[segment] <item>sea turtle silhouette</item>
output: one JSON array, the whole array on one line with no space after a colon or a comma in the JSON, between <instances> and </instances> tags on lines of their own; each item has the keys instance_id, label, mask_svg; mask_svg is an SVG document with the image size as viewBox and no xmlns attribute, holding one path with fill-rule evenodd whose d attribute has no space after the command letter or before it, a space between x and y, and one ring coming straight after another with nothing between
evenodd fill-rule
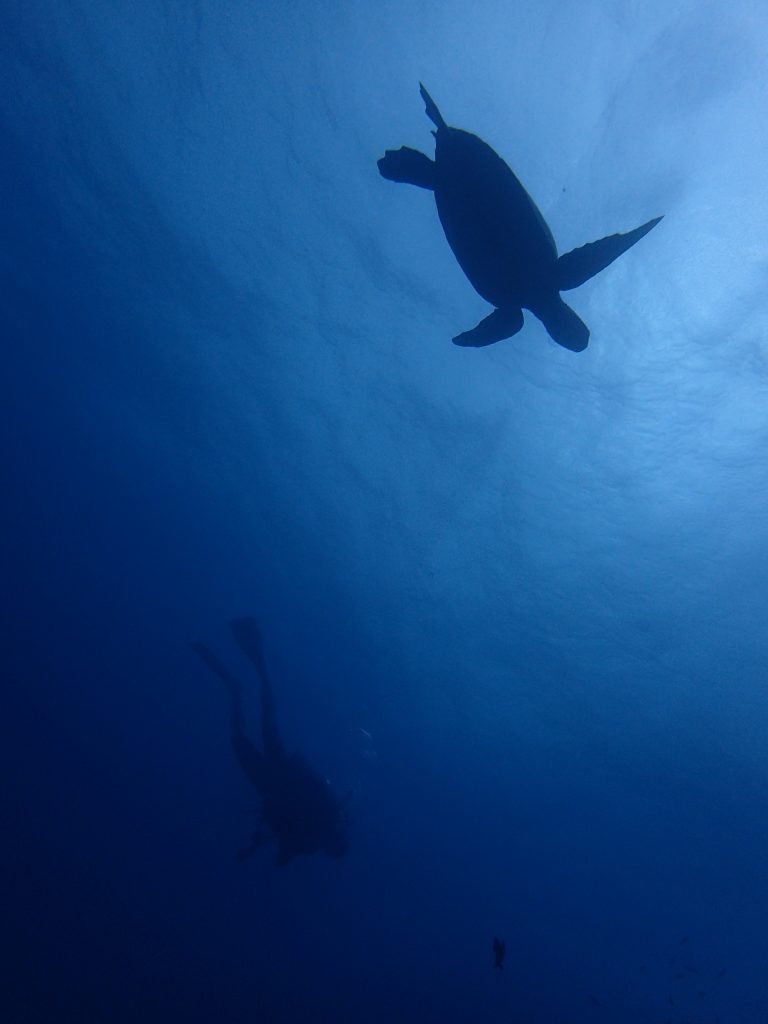
<instances>
[{"instance_id":1,"label":"sea turtle silhouette","mask_svg":"<svg viewBox=\"0 0 768 1024\"><path fill-rule=\"evenodd\" d=\"M487 143L469 132L448 126L423 85L419 85L428 116L437 127L435 160L409 147L386 151L378 163L381 175L392 181L408 183L433 191L441 224L455 257L477 293L497 308L476 326L452 339L458 346L487 346L516 334L523 327L523 308L537 315L555 342L575 352L586 349L590 330L558 294L577 287L601 271L648 233L663 218L657 217L628 233L614 234L585 245L559 257L551 231L529 194L509 167Z\"/></svg>"}]
</instances>

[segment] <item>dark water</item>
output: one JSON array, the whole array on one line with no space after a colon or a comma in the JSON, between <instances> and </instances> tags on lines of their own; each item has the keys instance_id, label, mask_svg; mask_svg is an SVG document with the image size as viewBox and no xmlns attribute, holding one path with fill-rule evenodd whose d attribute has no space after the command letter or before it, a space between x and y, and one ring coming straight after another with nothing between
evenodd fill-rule
<instances>
[{"instance_id":1,"label":"dark water","mask_svg":"<svg viewBox=\"0 0 768 1024\"><path fill-rule=\"evenodd\" d=\"M757 112L766 101L766 21L760 5L620 5L462 4L41 3L6 3L1 19L2 459L3 901L2 1020L20 1022L756 1021L768 1019L766 982L766 447L765 174ZM382 181L375 164L386 146L432 147L417 80L424 80L449 121L478 132L504 154L541 206L563 251L665 212L665 222L612 268L572 295L593 336L581 356L557 348L534 320L515 339L478 352L449 344L488 312L453 262L427 193ZM235 855L255 827L255 801L229 750L227 696L188 647L203 640L251 681L226 622L249 613L261 622L285 740L351 798L351 852L340 861L317 855L275 868L269 848L241 865ZM493 936L506 939L505 970L493 971ZM248 718L259 735L255 680Z\"/></svg>"}]
</instances>

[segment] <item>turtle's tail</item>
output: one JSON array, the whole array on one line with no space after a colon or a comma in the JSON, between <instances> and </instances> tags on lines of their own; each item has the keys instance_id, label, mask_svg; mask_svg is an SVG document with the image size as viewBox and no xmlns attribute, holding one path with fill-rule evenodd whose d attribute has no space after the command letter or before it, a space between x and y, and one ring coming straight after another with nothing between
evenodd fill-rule
<instances>
[{"instance_id":1,"label":"turtle's tail","mask_svg":"<svg viewBox=\"0 0 768 1024\"><path fill-rule=\"evenodd\" d=\"M436 105L421 82L420 85L420 93L425 103L426 112L428 116L437 127L438 129L443 128L448 128Z\"/></svg>"}]
</instances>

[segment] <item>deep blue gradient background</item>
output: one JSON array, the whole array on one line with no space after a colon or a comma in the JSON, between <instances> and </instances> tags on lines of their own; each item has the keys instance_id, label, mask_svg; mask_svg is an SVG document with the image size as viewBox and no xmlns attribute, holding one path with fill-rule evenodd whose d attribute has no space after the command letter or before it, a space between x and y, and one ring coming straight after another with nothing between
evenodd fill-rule
<instances>
[{"instance_id":1,"label":"deep blue gradient background","mask_svg":"<svg viewBox=\"0 0 768 1024\"><path fill-rule=\"evenodd\" d=\"M765 158L768 23L762 2L417 3L143 3L7 0L0 18L2 313L2 611L3 919L9 942L2 963L3 1021L661 1022L766 1020L766 970L766 739L768 343ZM517 338L482 351L456 349L448 340L488 312L454 264L427 193L382 181L374 163L386 147L432 148L418 80L423 79L449 122L479 133L509 161L542 208L562 251L665 213L663 224L611 268L573 294L573 306L593 329L589 350L579 357L555 346L532 317ZM285 739L353 797L352 851L343 862L309 857L277 870L265 854L241 865L234 855L253 827L253 799L230 754L225 695L192 657L189 641L206 641L243 673L225 623L248 612L261 619ZM492 971L492 935L507 939L505 973Z\"/></svg>"}]
</instances>

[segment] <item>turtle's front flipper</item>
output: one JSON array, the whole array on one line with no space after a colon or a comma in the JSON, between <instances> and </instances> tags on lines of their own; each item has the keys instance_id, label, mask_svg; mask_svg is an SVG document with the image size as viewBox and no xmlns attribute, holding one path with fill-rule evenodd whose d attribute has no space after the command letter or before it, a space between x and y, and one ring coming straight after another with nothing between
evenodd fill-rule
<instances>
[{"instance_id":1,"label":"turtle's front flipper","mask_svg":"<svg viewBox=\"0 0 768 1024\"><path fill-rule=\"evenodd\" d=\"M483 347L511 337L522 329L524 320L522 310L518 308L500 308L495 310L474 328L452 339L454 344L464 347Z\"/></svg>"},{"instance_id":2,"label":"turtle's front flipper","mask_svg":"<svg viewBox=\"0 0 768 1024\"><path fill-rule=\"evenodd\" d=\"M658 217L631 231L623 234L617 233L573 250L559 257L557 264L557 286L560 291L576 288L604 269L631 247L661 221L662 217Z\"/></svg>"},{"instance_id":3,"label":"turtle's front flipper","mask_svg":"<svg viewBox=\"0 0 768 1024\"><path fill-rule=\"evenodd\" d=\"M435 184L435 163L424 154L409 147L402 147L397 150L387 150L377 163L381 175L388 180L404 183L409 183L430 190L434 190Z\"/></svg>"},{"instance_id":4,"label":"turtle's front flipper","mask_svg":"<svg viewBox=\"0 0 768 1024\"><path fill-rule=\"evenodd\" d=\"M426 112L428 116L438 128L448 128L436 105L422 83L419 83L421 96L425 103Z\"/></svg>"}]
</instances>

